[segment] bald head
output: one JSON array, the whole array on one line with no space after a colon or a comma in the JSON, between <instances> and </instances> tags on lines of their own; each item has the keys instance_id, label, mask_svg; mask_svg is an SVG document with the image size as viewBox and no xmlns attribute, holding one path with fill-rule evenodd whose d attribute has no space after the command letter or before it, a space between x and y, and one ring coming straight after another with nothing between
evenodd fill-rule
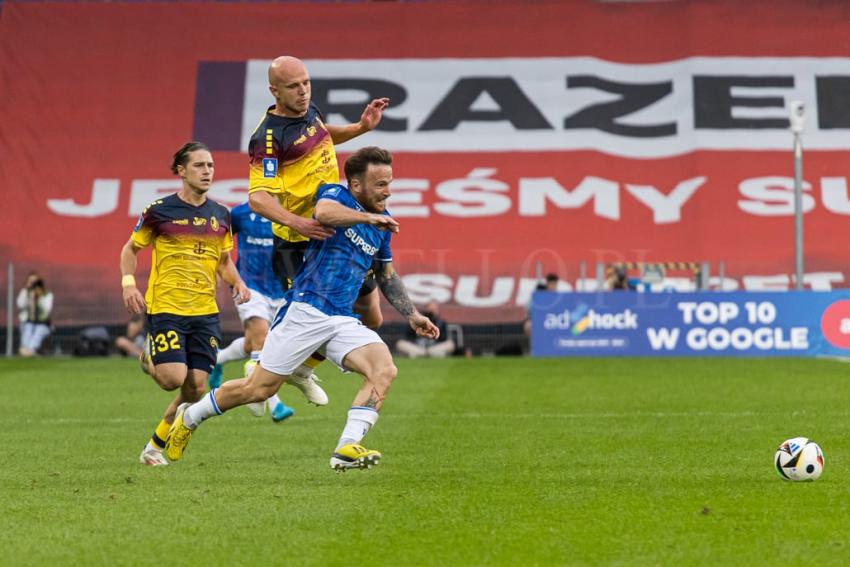
<instances>
[{"instance_id":1,"label":"bald head","mask_svg":"<svg viewBox=\"0 0 850 567\"><path fill-rule=\"evenodd\" d=\"M273 60L268 71L269 89L276 101L275 113L282 116L295 117L303 116L308 110L311 98L311 90L309 74L303 62L297 58L290 56L280 56Z\"/></svg>"},{"instance_id":2,"label":"bald head","mask_svg":"<svg viewBox=\"0 0 850 567\"><path fill-rule=\"evenodd\" d=\"M290 56L280 56L273 60L268 70L268 79L270 85L277 83L285 82L294 76L307 73L305 65L300 59Z\"/></svg>"}]
</instances>

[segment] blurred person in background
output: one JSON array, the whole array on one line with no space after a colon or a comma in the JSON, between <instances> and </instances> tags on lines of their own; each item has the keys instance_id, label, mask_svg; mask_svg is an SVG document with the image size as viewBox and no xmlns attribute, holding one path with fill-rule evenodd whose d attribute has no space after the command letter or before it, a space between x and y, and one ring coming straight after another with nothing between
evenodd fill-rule
<instances>
[{"instance_id":1,"label":"blurred person in background","mask_svg":"<svg viewBox=\"0 0 850 567\"><path fill-rule=\"evenodd\" d=\"M630 278L628 275L628 269L626 265L622 263L616 263L611 266L607 280L607 288L613 291L629 290L634 291L638 289L640 284L640 279L636 278Z\"/></svg>"},{"instance_id":2,"label":"blurred person in background","mask_svg":"<svg viewBox=\"0 0 850 567\"><path fill-rule=\"evenodd\" d=\"M454 342L448 335L446 328L446 322L439 316L439 304L435 301L430 301L421 313L430 320L439 330L439 337L435 339L419 335L412 327L407 329L406 338L396 342L396 350L401 354L410 358L430 357L435 358L444 358L452 354L455 350L456 346Z\"/></svg>"},{"instance_id":3,"label":"blurred person in background","mask_svg":"<svg viewBox=\"0 0 850 567\"><path fill-rule=\"evenodd\" d=\"M144 315L140 313L135 313L131 317L127 324L125 334L116 338L114 342L116 348L122 355L134 358L138 358L142 355L145 345L146 339Z\"/></svg>"},{"instance_id":4,"label":"blurred person in background","mask_svg":"<svg viewBox=\"0 0 850 567\"><path fill-rule=\"evenodd\" d=\"M19 318L21 323L21 343L19 349L19 355L26 357L33 357L41 347L44 341L51 334L51 318L54 301L53 294L46 287L43 279L37 272L33 271L28 276L25 283L25 287L21 289L17 297L17 306L20 310Z\"/></svg>"},{"instance_id":5,"label":"blurred person in background","mask_svg":"<svg viewBox=\"0 0 850 567\"><path fill-rule=\"evenodd\" d=\"M558 287L559 279L558 275L554 273L549 273L544 280L539 282L534 291L557 291ZM523 332L526 337L530 337L531 327L531 314L533 298L533 294L526 305L526 317L523 323Z\"/></svg>"}]
</instances>

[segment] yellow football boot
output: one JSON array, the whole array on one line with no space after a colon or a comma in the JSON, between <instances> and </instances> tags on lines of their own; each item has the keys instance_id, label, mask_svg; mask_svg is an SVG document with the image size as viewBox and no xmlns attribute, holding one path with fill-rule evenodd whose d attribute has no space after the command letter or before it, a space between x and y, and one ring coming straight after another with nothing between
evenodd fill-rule
<instances>
[{"instance_id":1,"label":"yellow football boot","mask_svg":"<svg viewBox=\"0 0 850 567\"><path fill-rule=\"evenodd\" d=\"M343 472L349 469L368 469L378 464L382 456L380 452L374 450L370 450L358 444L347 444L336 450L330 460L330 464L331 468L339 472Z\"/></svg>"},{"instance_id":2,"label":"yellow football boot","mask_svg":"<svg viewBox=\"0 0 850 567\"><path fill-rule=\"evenodd\" d=\"M194 431L184 424L183 417L186 408L190 407L190 403L184 403L179 406L173 423L172 423L166 438L165 453L169 461L176 461L182 458L185 449Z\"/></svg>"}]
</instances>

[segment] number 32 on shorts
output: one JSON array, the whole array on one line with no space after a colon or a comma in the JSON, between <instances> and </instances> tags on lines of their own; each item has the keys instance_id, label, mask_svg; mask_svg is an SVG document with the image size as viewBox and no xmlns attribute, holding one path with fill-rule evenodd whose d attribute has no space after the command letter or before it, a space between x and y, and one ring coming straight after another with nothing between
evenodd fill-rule
<instances>
[{"instance_id":1,"label":"number 32 on shorts","mask_svg":"<svg viewBox=\"0 0 850 567\"><path fill-rule=\"evenodd\" d=\"M175 330L170 330L164 333L159 333L156 335L151 337L152 354L159 352L164 352L170 350L178 350L181 348L178 335Z\"/></svg>"}]
</instances>

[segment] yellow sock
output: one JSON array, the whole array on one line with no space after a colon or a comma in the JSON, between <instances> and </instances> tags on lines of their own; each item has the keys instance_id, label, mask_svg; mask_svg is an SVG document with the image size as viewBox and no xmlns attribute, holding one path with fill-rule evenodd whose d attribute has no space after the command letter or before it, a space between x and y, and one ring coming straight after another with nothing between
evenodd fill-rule
<instances>
[{"instance_id":1,"label":"yellow sock","mask_svg":"<svg viewBox=\"0 0 850 567\"><path fill-rule=\"evenodd\" d=\"M324 361L325 357L317 352L315 352L302 364L312 369L314 369Z\"/></svg>"},{"instance_id":2,"label":"yellow sock","mask_svg":"<svg viewBox=\"0 0 850 567\"><path fill-rule=\"evenodd\" d=\"M165 439L170 428L170 424L164 419L162 419L156 428L154 433L151 438L151 444L160 449L165 449Z\"/></svg>"}]
</instances>

